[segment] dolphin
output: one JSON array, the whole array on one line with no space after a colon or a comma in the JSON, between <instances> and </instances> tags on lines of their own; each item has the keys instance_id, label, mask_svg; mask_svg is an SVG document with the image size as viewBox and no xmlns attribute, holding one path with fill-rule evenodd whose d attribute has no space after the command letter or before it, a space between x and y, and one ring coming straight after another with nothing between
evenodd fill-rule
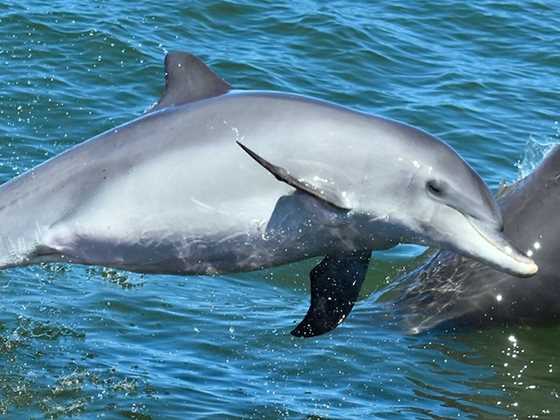
<instances>
[{"instance_id":1,"label":"dolphin","mask_svg":"<svg viewBox=\"0 0 560 420\"><path fill-rule=\"evenodd\" d=\"M396 296L393 303L397 311L402 317L405 328L412 333L418 333L434 328L459 327L463 326L480 327L499 324L548 322L560 319L560 214L560 146L554 146L541 164L529 175L510 186L504 187L499 194L498 202L502 211L504 222L504 233L516 247L532 257L539 267L539 272L529 279L521 279L493 269L476 261L448 250L437 252L421 267L397 281L398 286L393 292Z\"/></svg>"},{"instance_id":2,"label":"dolphin","mask_svg":"<svg viewBox=\"0 0 560 420\"><path fill-rule=\"evenodd\" d=\"M510 245L502 231L503 220L497 204L481 178L449 146L425 132L402 123L356 111L321 100L292 94L260 91L235 91L196 56L176 51L165 56L166 85L161 99L143 116L101 134L74 147L0 186L0 269L49 262L108 266L136 272L192 275L251 271L315 257L325 257L311 272L311 304L307 315L292 333L297 336L314 336L333 329L348 316L357 298L367 270L372 250L389 248L400 242L424 243L449 248L515 275L530 276L538 270L534 262Z\"/></svg>"}]
</instances>

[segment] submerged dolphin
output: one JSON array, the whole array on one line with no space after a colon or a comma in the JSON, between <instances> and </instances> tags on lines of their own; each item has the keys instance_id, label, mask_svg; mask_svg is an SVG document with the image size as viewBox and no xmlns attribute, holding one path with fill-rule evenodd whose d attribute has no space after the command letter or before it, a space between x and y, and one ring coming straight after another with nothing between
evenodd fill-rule
<instances>
[{"instance_id":1,"label":"submerged dolphin","mask_svg":"<svg viewBox=\"0 0 560 420\"><path fill-rule=\"evenodd\" d=\"M547 322L560 319L560 146L555 146L536 170L522 180L507 188L500 194L499 203L503 213L505 233L515 246L534 258L539 267L539 272L531 279L520 279L492 269L478 262L458 255L450 251L442 251L433 256L426 264L403 279L395 303L396 309L403 315L406 328L414 333L437 327L456 326L480 326L499 323Z\"/></svg>"},{"instance_id":2,"label":"submerged dolphin","mask_svg":"<svg viewBox=\"0 0 560 420\"><path fill-rule=\"evenodd\" d=\"M194 274L250 271L318 256L326 256L311 272L311 308L293 334L308 337L333 329L349 315L364 279L372 250L391 247L400 241L426 243L456 250L505 271L526 277L538 271L534 262L514 249L503 236L501 213L483 181L448 145L424 132L401 123L355 111L323 101L290 94L265 92L231 92L230 86L193 55L174 52L166 57L166 89L158 104L142 117L88 140L1 186L0 191L0 268L56 261L109 266L144 273Z\"/></svg>"}]
</instances>

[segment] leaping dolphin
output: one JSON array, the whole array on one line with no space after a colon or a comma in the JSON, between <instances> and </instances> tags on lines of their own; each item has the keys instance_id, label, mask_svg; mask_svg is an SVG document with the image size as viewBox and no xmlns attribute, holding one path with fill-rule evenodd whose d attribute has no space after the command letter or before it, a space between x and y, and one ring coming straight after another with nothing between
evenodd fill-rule
<instances>
[{"instance_id":1,"label":"leaping dolphin","mask_svg":"<svg viewBox=\"0 0 560 420\"><path fill-rule=\"evenodd\" d=\"M372 250L391 247L400 242L424 243L449 248L516 275L527 276L538 271L534 262L513 248L502 234L502 218L494 199L480 177L447 144L416 128L316 99L290 94L258 91L236 92L197 58L185 53L170 53L165 59L166 87L160 101L143 116L82 143L0 186L0 268L50 262L103 265L142 273L199 274L250 271L323 255L324 259L311 271L311 306L305 318L292 333L298 336L314 336L335 328L351 312L366 273Z\"/></svg>"},{"instance_id":2,"label":"leaping dolphin","mask_svg":"<svg viewBox=\"0 0 560 420\"><path fill-rule=\"evenodd\" d=\"M425 264L401 280L394 304L398 312L402 315L405 327L411 333L418 333L429 329L462 326L478 327L495 324L547 322L560 320L560 146L555 146L547 155L546 159L528 176L502 191L498 200L504 217L505 234L517 248L532 256L539 267L539 272L531 279L520 279L493 269L478 262L449 251L438 252Z\"/></svg>"}]
</instances>

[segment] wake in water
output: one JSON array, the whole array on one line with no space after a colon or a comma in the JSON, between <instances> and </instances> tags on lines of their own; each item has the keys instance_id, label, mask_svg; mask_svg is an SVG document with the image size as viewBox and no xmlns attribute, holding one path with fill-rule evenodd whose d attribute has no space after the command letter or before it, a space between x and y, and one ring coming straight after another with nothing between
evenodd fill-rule
<instances>
[{"instance_id":1,"label":"wake in water","mask_svg":"<svg viewBox=\"0 0 560 420\"><path fill-rule=\"evenodd\" d=\"M515 165L518 169L518 181L526 177L537 168L538 165L540 164L555 145L560 144L560 125L558 121L554 122L553 133L550 137L538 138L531 135L528 140L524 151L523 159Z\"/></svg>"}]
</instances>

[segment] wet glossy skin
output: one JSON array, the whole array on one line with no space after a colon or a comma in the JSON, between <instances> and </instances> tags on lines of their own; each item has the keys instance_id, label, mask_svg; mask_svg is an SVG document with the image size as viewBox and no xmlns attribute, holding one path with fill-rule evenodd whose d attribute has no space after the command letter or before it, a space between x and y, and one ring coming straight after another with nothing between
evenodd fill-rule
<instances>
[{"instance_id":1,"label":"wet glossy skin","mask_svg":"<svg viewBox=\"0 0 560 420\"><path fill-rule=\"evenodd\" d=\"M402 240L435 244L472 255L507 271L528 274L535 265L515 252L505 252L510 247L499 232L502 221L498 210L481 178L444 143L421 131L397 122L361 113L314 99L279 93L249 92L235 93L154 112L94 138L0 187L0 216L4 222L1 240L3 267L49 261L60 261L111 266L133 271L167 273L210 273L252 270L338 251L387 248ZM273 178L236 145L239 140L266 158L322 189L333 190L352 210L344 213L308 195L294 194L293 188ZM426 186L433 180L446 193L437 197Z\"/></svg>"}]
</instances>

